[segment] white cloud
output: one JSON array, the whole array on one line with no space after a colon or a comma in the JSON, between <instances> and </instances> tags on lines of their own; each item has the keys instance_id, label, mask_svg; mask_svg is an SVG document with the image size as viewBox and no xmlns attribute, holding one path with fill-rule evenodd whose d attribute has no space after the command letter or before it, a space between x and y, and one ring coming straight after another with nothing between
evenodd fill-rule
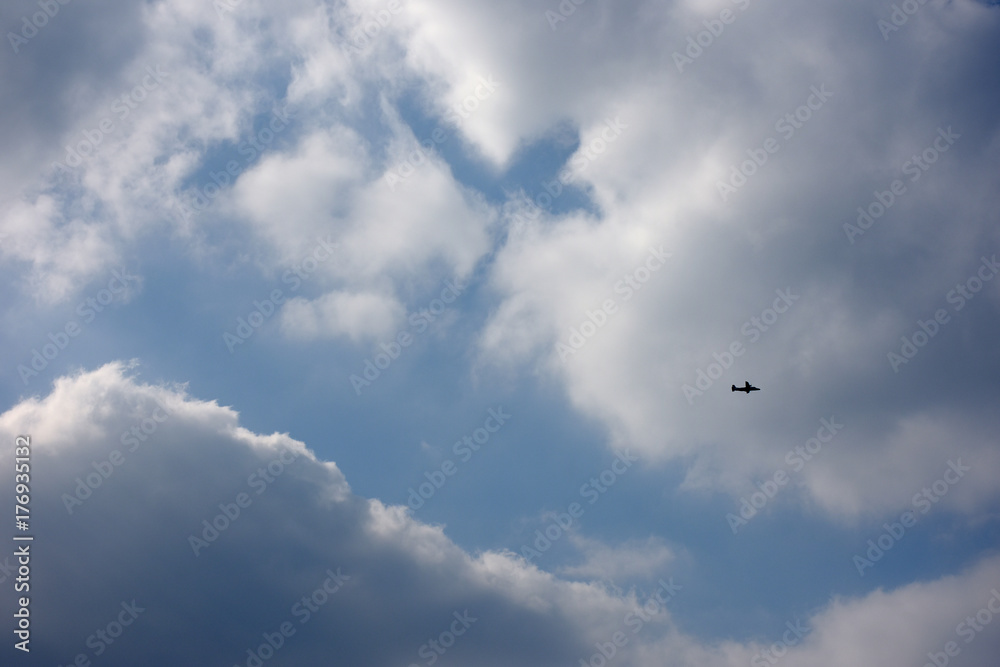
<instances>
[{"instance_id":1,"label":"white cloud","mask_svg":"<svg viewBox=\"0 0 1000 667\"><path fill-rule=\"evenodd\" d=\"M399 328L405 311L403 306L390 297L374 293L357 293L331 292L313 301L297 298L286 303L281 312L282 329L289 337L310 339L343 335L355 341L367 338L389 337Z\"/></svg>"},{"instance_id":2,"label":"white cloud","mask_svg":"<svg viewBox=\"0 0 1000 667\"><path fill-rule=\"evenodd\" d=\"M70 213L68 217L61 209L62 204L50 195L40 195L34 201L14 201L1 213L3 222L1 229L4 236L0 249L5 259L24 263L29 266L25 280L27 290L39 301L45 303L58 303L73 295L80 286L99 276L119 260L119 254L109 229L91 223Z\"/></svg>"},{"instance_id":3,"label":"white cloud","mask_svg":"<svg viewBox=\"0 0 1000 667\"><path fill-rule=\"evenodd\" d=\"M571 542L584 554L584 561L580 564L561 567L558 574L566 577L610 581L635 580L655 580L659 573L666 571L668 565L674 558L672 551L659 538L651 537L644 540L630 540L614 547L574 533L570 535Z\"/></svg>"},{"instance_id":4,"label":"white cloud","mask_svg":"<svg viewBox=\"0 0 1000 667\"><path fill-rule=\"evenodd\" d=\"M240 176L232 192L233 206L258 228L263 236L289 259L296 259L303 239L310 239L321 233L329 233L342 225L337 214L352 206L367 159L360 139L347 127L336 127L303 136L291 154L269 152L251 169Z\"/></svg>"}]
</instances>

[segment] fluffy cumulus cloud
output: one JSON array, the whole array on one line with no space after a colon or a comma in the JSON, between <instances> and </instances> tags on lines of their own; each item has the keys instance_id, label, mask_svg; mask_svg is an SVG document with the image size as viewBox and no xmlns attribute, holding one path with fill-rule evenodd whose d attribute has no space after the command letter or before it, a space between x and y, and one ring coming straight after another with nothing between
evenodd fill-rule
<instances>
[{"instance_id":1,"label":"fluffy cumulus cloud","mask_svg":"<svg viewBox=\"0 0 1000 667\"><path fill-rule=\"evenodd\" d=\"M929 97L928 90L963 88L971 97L995 100L995 87L978 88L979 50L996 30L997 12L980 4L966 2L924 8L886 42L875 28L881 12L799 7L783 14L750 2L675 6L668 33L637 56L622 46L606 66L622 73L598 115L612 114L627 126L615 140L595 144L603 125L592 116L575 115L582 134L576 155L588 167L575 178L591 187L600 210L598 219L536 210L527 230L499 252L491 283L502 299L480 337L480 350L498 366L520 361L559 377L580 411L601 415L615 439L629 441L653 458L695 457L686 486L743 490L784 464L785 453L813 437L823 417L845 424L828 453L834 466L803 477L814 500L839 517L894 509L901 499L931 480L949 458L960 455L982 467L979 500L995 497L994 438L995 414L986 404L947 398L994 388L939 369L944 347L959 346L973 319L995 317L995 171L997 126L987 103L962 106ZM750 378L776 399L764 405L732 402L730 385ZM900 66L900 62L922 62L954 44L955 70ZM864 34L849 48L817 28L803 28L805 15L844 34ZM650 246L662 245L673 255L655 272L642 267ZM924 431L915 445L918 422L949 444L936 447ZM584 4L555 32L568 31L589 9ZM910 449L905 465L895 465L904 446Z\"/></svg>"},{"instance_id":2,"label":"fluffy cumulus cloud","mask_svg":"<svg viewBox=\"0 0 1000 667\"><path fill-rule=\"evenodd\" d=\"M630 665L739 665L768 649L791 664L841 665L872 658L889 665L919 664L924 653L954 650L984 658L997 644L997 626L984 620L1000 578L1000 562L993 556L954 576L854 599L836 599L807 619L796 620L780 643L703 645L677 628L671 608L689 590L669 576L648 592L614 592L599 583L574 582L541 571L510 552L465 553L434 526L415 520L405 508L355 496L336 463L319 459L307 445L281 433L261 435L243 428L235 410L190 396L183 386L154 386L138 381L135 367L116 363L58 379L47 396L26 399L0 416L5 455L12 456L16 436L30 433L33 508L41 538L31 545L32 664L69 664L78 658L122 664L297 664L329 660L375 664L573 664L603 651ZM588 562L565 573L575 579L663 572L671 552L656 539L618 549L587 542ZM4 596L3 614L13 614L14 598ZM12 494L11 480L3 480L2 492Z\"/></svg>"},{"instance_id":3,"label":"fluffy cumulus cloud","mask_svg":"<svg viewBox=\"0 0 1000 667\"><path fill-rule=\"evenodd\" d=\"M49 396L24 401L0 417L4 440L12 444L16 435L30 432L36 514L48 517L46 531L60 540L44 549L34 544L37 581L32 587L36 638L45 635L30 655L48 663L70 663L79 654L120 664L245 664L262 643L282 644L275 660L280 664L336 660L382 664L424 663L427 652L441 651L453 665L568 660L585 649L589 633L609 627L630 601L613 597L598 585L564 583L504 553L467 555L444 536L441 528L416 522L404 509L355 496L335 463L318 460L306 446L285 434L258 435L242 428L234 410L188 396L183 389L140 385L121 364L111 364L89 373L60 379ZM116 628L94 635L118 619L122 604L141 611L118 638ZM3 611L13 613L12 598L5 596Z\"/></svg>"}]
</instances>

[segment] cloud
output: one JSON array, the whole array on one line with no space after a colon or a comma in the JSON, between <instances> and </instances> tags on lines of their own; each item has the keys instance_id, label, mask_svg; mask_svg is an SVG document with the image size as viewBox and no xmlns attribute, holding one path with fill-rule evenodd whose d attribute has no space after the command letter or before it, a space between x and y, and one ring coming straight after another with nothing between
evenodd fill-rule
<instances>
[{"instance_id":1,"label":"cloud","mask_svg":"<svg viewBox=\"0 0 1000 667\"><path fill-rule=\"evenodd\" d=\"M33 202L19 201L11 203L5 212L3 228L5 237L0 247L5 259L26 264L28 268L24 288L40 302L48 304L58 303L75 294L80 285L85 284L119 260L119 253L113 238L107 229L90 223L85 217L62 211L64 203L49 195L39 195Z\"/></svg>"},{"instance_id":2,"label":"cloud","mask_svg":"<svg viewBox=\"0 0 1000 667\"><path fill-rule=\"evenodd\" d=\"M682 460L692 465L687 488L703 487L739 495L782 465L785 452L812 436L821 417L851 420L828 457L801 478L810 497L839 520L902 509L949 457L908 425L930 422L955 454L995 466L980 435L996 428L995 416L977 401L952 397L996 391L978 380L974 388L943 368L940 358L963 344L940 333L920 359L894 374L885 356L939 308L946 307L946 294L995 251L995 235L984 226L995 176L971 164L995 159L996 124L982 113L933 103L902 109L897 101L921 98L927 90L969 83L977 56L961 47L961 75L898 68L966 32L977 44L987 33L973 27L975 15L995 26L996 14L965 1L941 10L940 21L922 13L921 30L936 36L900 40L889 52L881 39L861 40L847 60L834 40L805 38L800 22L753 3L683 74L648 62L650 52L665 62L686 44L684 30L706 30L702 21L719 15L720 5L674 7L686 21L658 26L667 33L639 57L623 45L613 56L633 64L632 76L602 87L606 102L573 115L583 147L600 131L600 115L617 115L629 128L576 178L591 190L600 216L543 212L498 251L489 280L499 299L479 337L480 364L510 373L513 364L558 380L579 412L601 418L613 443L628 441L650 461ZM876 233L850 244L842 227L897 177L908 187ZM673 255L667 268L651 276L628 300L614 286L636 269L647 244L663 244ZM966 132L914 182L912 159L949 127ZM607 298L615 299L619 310L570 354L564 349ZM854 12L817 10L837 34L849 34L869 18ZM728 390L747 378L765 390L745 401ZM787 311L768 313L779 291L796 295ZM778 148L760 166L751 160L770 138ZM535 72L556 86L555 60ZM718 185L724 181L740 185L725 201ZM973 147L964 137L982 137L991 148ZM995 319L995 298L980 314ZM984 474L975 485L988 498ZM750 161L746 177L732 177ZM905 447L907 464L895 465ZM582 5L570 20L582 21ZM574 28L561 23L557 36Z\"/></svg>"},{"instance_id":3,"label":"cloud","mask_svg":"<svg viewBox=\"0 0 1000 667\"><path fill-rule=\"evenodd\" d=\"M48 397L28 399L0 416L0 432L7 444L18 434L31 434L33 475L32 511L51 520L37 523L39 545L44 533L50 544L31 561L39 583L32 590L34 608L53 610L45 622L59 632L39 632L32 656L51 661L72 659L78 652L97 657L86 638L115 618L122 600L145 610L119 642L106 648L108 660L149 664L245 664L247 648L255 649L286 620L298 631L281 650L281 661L313 662L334 652L344 660L382 664L423 662L428 642L452 628L453 612L478 619L448 652L447 661L495 665L539 659L569 661L584 648L590 627L574 609L613 619L625 606L598 586L562 582L505 553L465 554L437 528L413 520L404 508L354 496L336 463L318 460L304 445L285 434L257 435L241 427L235 410L189 397L182 387L140 385L122 363L57 380ZM292 612L297 601L324 585L328 570L348 576L341 589L309 620ZM191 642L170 639L189 630ZM9 596L3 610L13 612Z\"/></svg>"},{"instance_id":4,"label":"cloud","mask_svg":"<svg viewBox=\"0 0 1000 667\"><path fill-rule=\"evenodd\" d=\"M585 560L580 564L558 568L559 574L564 577L611 581L618 580L655 580L657 574L664 571L666 567L674 558L672 551L660 539L653 537L642 540L631 540L616 546L611 546L575 533L570 535L571 542L583 553Z\"/></svg>"},{"instance_id":5,"label":"cloud","mask_svg":"<svg viewBox=\"0 0 1000 667\"><path fill-rule=\"evenodd\" d=\"M344 335L355 341L365 338L384 338L391 335L400 325L404 312L403 307L393 299L374 293L339 293L329 293L314 301L297 298L288 302L282 309L282 330L290 337L307 339Z\"/></svg>"},{"instance_id":6,"label":"cloud","mask_svg":"<svg viewBox=\"0 0 1000 667\"><path fill-rule=\"evenodd\" d=\"M333 260L320 262L317 272L319 288L329 290L316 300L294 299L281 311L286 333L309 337L347 335L353 340L393 333L405 311L398 294L417 287L416 294L434 289L446 280L467 277L489 248L489 230L497 216L483 200L455 182L440 159L429 159L391 188L381 174L375 174L363 142L351 129L336 127L304 137L292 153L270 153L238 179L228 204L248 219L276 252L276 264L299 264L316 238L334 239L338 249ZM389 147L390 171L417 142L407 130L405 138Z\"/></svg>"}]
</instances>

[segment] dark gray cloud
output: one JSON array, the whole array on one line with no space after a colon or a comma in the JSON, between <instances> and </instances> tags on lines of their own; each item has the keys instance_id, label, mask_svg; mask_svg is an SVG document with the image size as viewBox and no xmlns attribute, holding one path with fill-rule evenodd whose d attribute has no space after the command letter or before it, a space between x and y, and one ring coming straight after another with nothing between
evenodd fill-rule
<instances>
[{"instance_id":1,"label":"dark gray cloud","mask_svg":"<svg viewBox=\"0 0 1000 667\"><path fill-rule=\"evenodd\" d=\"M19 0L0 7L0 22L5 34L0 66L0 92L7 102L0 114L0 137L7 148L7 155L2 164L8 185L4 196L14 196L18 191L10 183L25 187L54 160L64 158L62 135L74 129L83 116L87 116L109 96L114 96L120 88L131 89L136 83L123 78L122 73L134 59L141 56L148 26L143 20L143 5L138 3L92 2L50 3L59 10L44 22L35 16L43 11L38 3ZM33 35L25 44L9 36ZM34 32L23 23L26 17L31 26L42 23Z\"/></svg>"},{"instance_id":2,"label":"dark gray cloud","mask_svg":"<svg viewBox=\"0 0 1000 667\"><path fill-rule=\"evenodd\" d=\"M82 376L60 380L54 393L39 403L28 401L3 416L3 434L32 434L32 507L36 540L32 545L32 664L68 663L81 653L98 664L240 664L286 621L295 629L270 664L300 664L332 659L343 663L429 664L430 640L444 641L440 664L565 664L586 649L589 613L611 623L625 606L598 587L571 586L497 553L486 559L466 556L436 528L413 522L404 510L354 496L335 464L319 462L302 445L285 435L257 436L240 428L234 411L163 389L135 384L114 364ZM123 602L143 609L112 644L96 632L117 620ZM5 595L3 614L13 614L14 600Z\"/></svg>"}]
</instances>

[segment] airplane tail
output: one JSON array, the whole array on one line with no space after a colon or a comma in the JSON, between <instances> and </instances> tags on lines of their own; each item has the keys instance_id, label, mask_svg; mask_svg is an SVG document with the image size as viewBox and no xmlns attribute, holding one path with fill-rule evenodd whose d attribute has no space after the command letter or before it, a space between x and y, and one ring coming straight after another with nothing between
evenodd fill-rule
<instances>
[{"instance_id":1,"label":"airplane tail","mask_svg":"<svg viewBox=\"0 0 1000 667\"><path fill-rule=\"evenodd\" d=\"M736 389L735 385L732 385L732 392L733 392L737 391L737 387Z\"/></svg>"}]
</instances>

